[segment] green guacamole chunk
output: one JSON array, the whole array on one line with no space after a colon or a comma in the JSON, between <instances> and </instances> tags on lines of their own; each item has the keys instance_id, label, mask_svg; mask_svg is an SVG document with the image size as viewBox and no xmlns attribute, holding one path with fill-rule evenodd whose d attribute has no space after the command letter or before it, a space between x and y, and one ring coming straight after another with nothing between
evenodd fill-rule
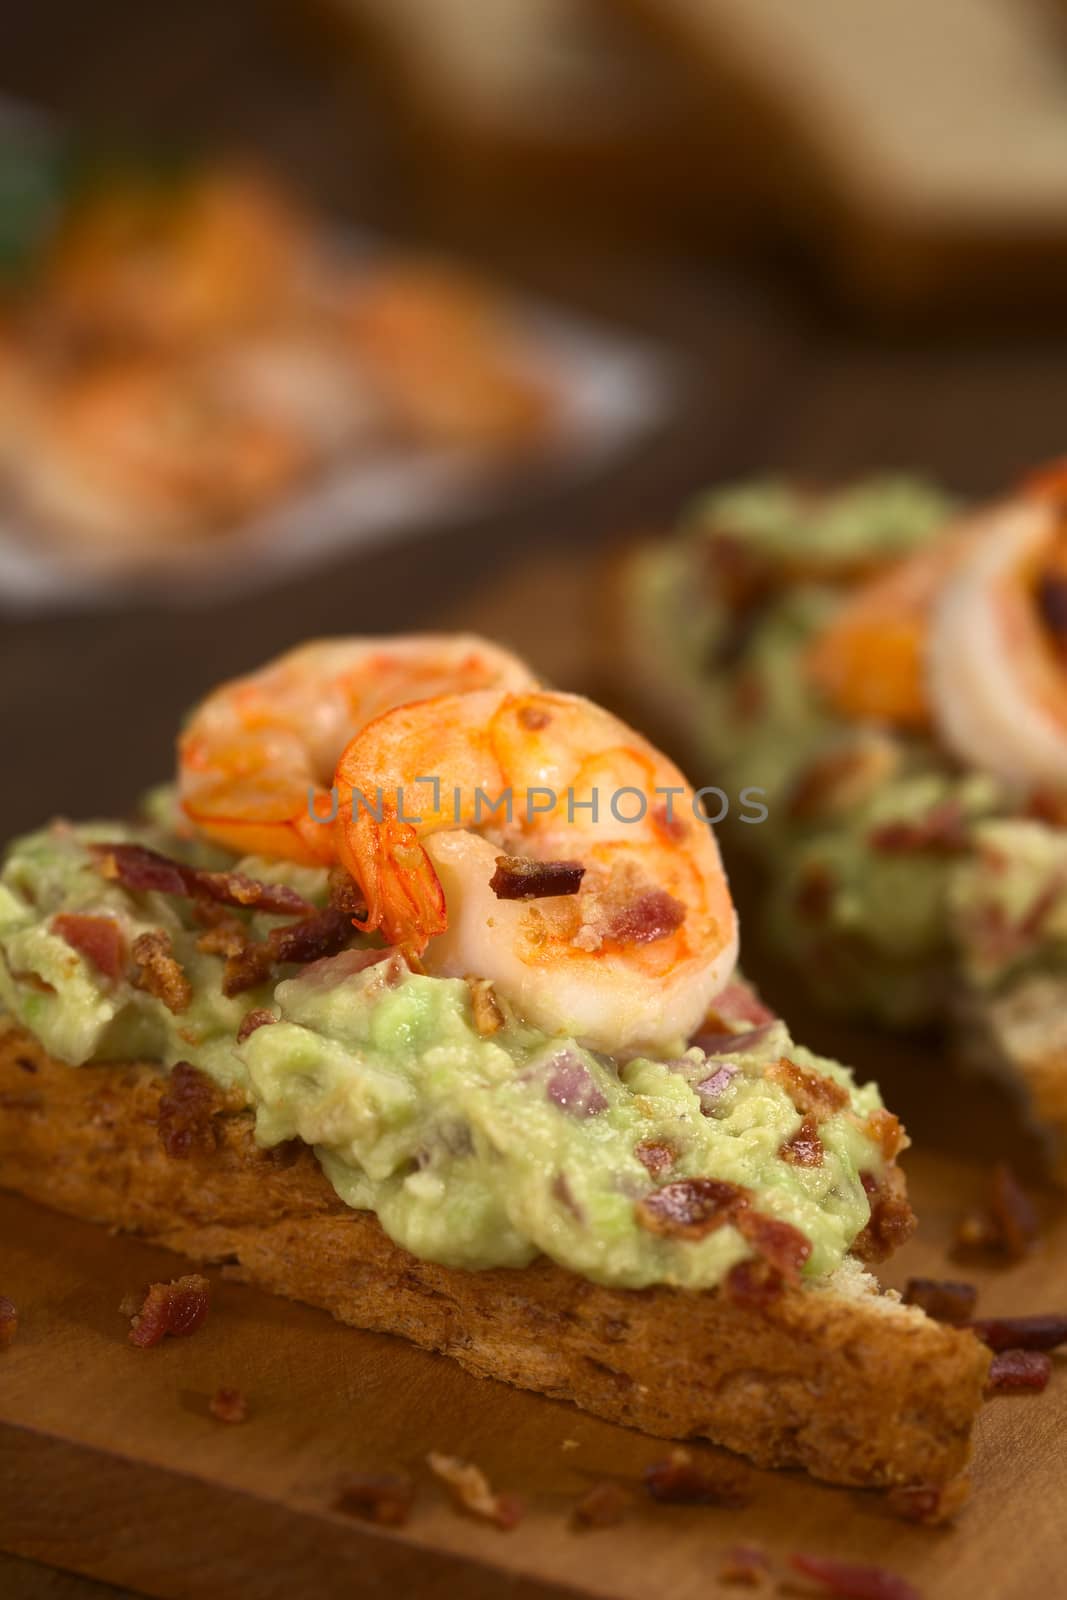
<instances>
[{"instance_id":1,"label":"green guacamole chunk","mask_svg":"<svg viewBox=\"0 0 1067 1600\"><path fill-rule=\"evenodd\" d=\"M875 1086L856 1087L847 1068L810 1055L776 1022L717 1039L713 1054L695 1046L674 1060L613 1059L530 1027L504 1004L496 1032L479 1032L469 982L414 973L399 955L359 940L340 954L304 967L281 967L260 987L228 998L222 993L223 958L207 949L191 902L178 896L131 891L100 872L91 843L135 841L190 860L194 847L155 825L57 824L12 845L0 881L0 1001L51 1052L75 1064L117 1059L188 1060L227 1088L241 1088L255 1113L257 1142L266 1147L297 1137L312 1146L334 1189L350 1207L374 1210L389 1236L419 1257L467 1269L524 1265L541 1254L598 1283L636 1288L654 1283L714 1287L752 1248L728 1220L695 1238L649 1228L640 1203L665 1184L709 1177L744 1187L754 1210L798 1229L811 1247L804 1273L817 1280L838 1267L870 1216L863 1175L881 1176L885 1161L870 1117L881 1105ZM132 980L129 970L107 976L55 929L55 918L73 914L113 918L128 948L141 932L164 932L189 984L188 1004L176 1011ZM821 1163L804 1165L781 1154L803 1121L777 1066L783 1056L845 1089L844 1103L820 1116ZM324 872L222 857L223 864L255 877L285 879L318 904L327 892ZM241 912L250 937L262 938L281 918ZM254 1008L274 1015L238 1043L241 1020Z\"/></svg>"}]
</instances>

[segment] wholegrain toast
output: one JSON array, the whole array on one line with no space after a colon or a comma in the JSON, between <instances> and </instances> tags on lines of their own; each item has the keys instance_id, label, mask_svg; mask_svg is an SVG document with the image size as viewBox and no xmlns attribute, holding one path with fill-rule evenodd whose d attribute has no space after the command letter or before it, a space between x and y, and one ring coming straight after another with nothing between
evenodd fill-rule
<instances>
[{"instance_id":1,"label":"wholegrain toast","mask_svg":"<svg viewBox=\"0 0 1067 1600\"><path fill-rule=\"evenodd\" d=\"M711 1440L768 1467L800 1467L829 1482L873 1487L949 1481L965 1467L990 1357L971 1333L941 1324L885 1293L852 1257L819 1287L786 1287L770 1299L657 1287L636 1291L601 1287L542 1258L526 1268L462 1271L415 1258L391 1241L371 1213L352 1210L335 1194L308 1146L297 1141L265 1151L254 1140L254 1116L238 1098L216 1089L191 1139L161 1138L160 1107L170 1076L153 1063L68 1065L49 1056L32 1036L10 1023L0 1027L0 1185L71 1215L108 1224L205 1263L224 1263L231 1275L322 1309L352 1326L397 1335L449 1356L468 1370L573 1403L601 1417L663 1437Z\"/></svg>"}]
</instances>

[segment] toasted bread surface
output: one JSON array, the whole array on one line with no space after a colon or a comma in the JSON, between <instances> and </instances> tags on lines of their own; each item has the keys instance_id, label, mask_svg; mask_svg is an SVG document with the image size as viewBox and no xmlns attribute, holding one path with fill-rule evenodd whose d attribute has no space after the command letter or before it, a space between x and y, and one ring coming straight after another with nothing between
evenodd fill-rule
<instances>
[{"instance_id":1,"label":"toasted bread surface","mask_svg":"<svg viewBox=\"0 0 1067 1600\"><path fill-rule=\"evenodd\" d=\"M826 1287L787 1290L764 1306L664 1287L635 1291L600 1287L543 1259L526 1268L465 1272L417 1259L389 1240L373 1215L351 1210L334 1194L309 1147L296 1143L268 1152L255 1145L252 1112L219 1093L204 1107L183 1154L167 1153L158 1122L170 1075L153 1064L107 1064L72 1067L49 1057L29 1034L0 1024L0 1185L73 1215L123 1229L201 1261L223 1263L239 1278L326 1310L352 1326L398 1335L450 1356L470 1371L566 1400L607 1419L664 1437L709 1439L769 1467L800 1467L831 1482L869 1486L946 1481L964 1469L989 1362L988 1352L969 1334L934 1322L878 1290L857 1263L848 1262Z\"/></svg>"}]
</instances>

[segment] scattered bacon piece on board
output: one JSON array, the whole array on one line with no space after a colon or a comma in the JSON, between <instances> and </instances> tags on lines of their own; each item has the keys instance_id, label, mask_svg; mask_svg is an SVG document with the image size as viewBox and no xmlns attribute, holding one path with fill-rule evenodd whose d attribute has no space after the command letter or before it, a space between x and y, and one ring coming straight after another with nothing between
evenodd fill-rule
<instances>
[{"instance_id":1,"label":"scattered bacon piece on board","mask_svg":"<svg viewBox=\"0 0 1067 1600\"><path fill-rule=\"evenodd\" d=\"M910 1582L880 1567L843 1562L832 1558L800 1553L789 1556L789 1565L796 1572L820 1585L826 1593L842 1600L922 1600L920 1593Z\"/></svg>"},{"instance_id":2,"label":"scattered bacon piece on board","mask_svg":"<svg viewBox=\"0 0 1067 1600\"><path fill-rule=\"evenodd\" d=\"M652 1463L644 1470L643 1479L646 1490L651 1497L660 1503L716 1505L738 1508L747 1504L750 1498L743 1474L735 1466L724 1467L715 1461L707 1459L696 1460L690 1451L683 1448L674 1448L666 1458Z\"/></svg>"},{"instance_id":3,"label":"scattered bacon piece on board","mask_svg":"<svg viewBox=\"0 0 1067 1600\"><path fill-rule=\"evenodd\" d=\"M1037 1215L1029 1198L1010 1167L1003 1161L994 1166L988 1202L986 1208L966 1214L958 1226L955 1243L957 1250L966 1253L976 1250L1003 1257L1010 1263L1024 1259L1038 1237L1039 1229Z\"/></svg>"},{"instance_id":4,"label":"scattered bacon piece on board","mask_svg":"<svg viewBox=\"0 0 1067 1600\"><path fill-rule=\"evenodd\" d=\"M728 1586L759 1587L770 1574L771 1564L767 1553L759 1546L748 1544L738 1544L726 1551L721 1559L717 1575L719 1582Z\"/></svg>"},{"instance_id":5,"label":"scattered bacon piece on board","mask_svg":"<svg viewBox=\"0 0 1067 1600\"><path fill-rule=\"evenodd\" d=\"M18 1311L14 1302L8 1296L0 1295L0 1350L8 1348L14 1341L18 1331Z\"/></svg>"},{"instance_id":6,"label":"scattered bacon piece on board","mask_svg":"<svg viewBox=\"0 0 1067 1600\"><path fill-rule=\"evenodd\" d=\"M199 1274L188 1274L168 1283L156 1283L151 1285L138 1312L132 1316L129 1338L131 1344L143 1348L158 1345L166 1336L181 1337L192 1335L207 1318L210 1300L210 1282Z\"/></svg>"},{"instance_id":7,"label":"scattered bacon piece on board","mask_svg":"<svg viewBox=\"0 0 1067 1600\"><path fill-rule=\"evenodd\" d=\"M1060 1313L1001 1318L977 1319L967 1324L970 1330L989 1347L995 1351L1013 1350L1050 1351L1067 1342L1067 1314Z\"/></svg>"},{"instance_id":8,"label":"scattered bacon piece on board","mask_svg":"<svg viewBox=\"0 0 1067 1600\"><path fill-rule=\"evenodd\" d=\"M60 913L52 919L51 930L81 955L105 977L114 981L123 973L126 957L124 935L117 921L111 916Z\"/></svg>"},{"instance_id":9,"label":"scattered bacon piece on board","mask_svg":"<svg viewBox=\"0 0 1067 1600\"><path fill-rule=\"evenodd\" d=\"M901 1485L889 1490L885 1500L892 1514L905 1521L926 1525L941 1525L953 1520L969 1499L971 1490L970 1480L963 1475L946 1484Z\"/></svg>"},{"instance_id":10,"label":"scattered bacon piece on board","mask_svg":"<svg viewBox=\"0 0 1067 1600\"><path fill-rule=\"evenodd\" d=\"M248 1401L242 1390L232 1387L220 1386L209 1401L209 1411L217 1420L229 1424L238 1424L244 1422L248 1415Z\"/></svg>"},{"instance_id":11,"label":"scattered bacon piece on board","mask_svg":"<svg viewBox=\"0 0 1067 1600\"><path fill-rule=\"evenodd\" d=\"M633 1503L633 1496L624 1486L609 1480L604 1480L591 1485L574 1505L571 1516L572 1526L583 1529L602 1529L618 1525L626 1516Z\"/></svg>"},{"instance_id":12,"label":"scattered bacon piece on board","mask_svg":"<svg viewBox=\"0 0 1067 1600\"><path fill-rule=\"evenodd\" d=\"M1052 1367L1050 1355L1040 1350L1007 1349L996 1353L992 1360L987 1383L987 1393L1029 1392L1039 1392L1044 1390L1050 1379Z\"/></svg>"},{"instance_id":13,"label":"scattered bacon piece on board","mask_svg":"<svg viewBox=\"0 0 1067 1600\"><path fill-rule=\"evenodd\" d=\"M917 1278L909 1278L902 1298L905 1304L919 1307L929 1316L937 1321L958 1325L965 1323L973 1316L977 1298L977 1288L972 1284L958 1281Z\"/></svg>"},{"instance_id":14,"label":"scattered bacon piece on board","mask_svg":"<svg viewBox=\"0 0 1067 1600\"><path fill-rule=\"evenodd\" d=\"M377 1475L348 1473L339 1481L331 1509L343 1514L360 1518L382 1526L402 1526L408 1521L414 1501L414 1484L407 1475Z\"/></svg>"},{"instance_id":15,"label":"scattered bacon piece on board","mask_svg":"<svg viewBox=\"0 0 1067 1600\"><path fill-rule=\"evenodd\" d=\"M430 1452L426 1459L431 1469L446 1485L455 1503L460 1509L489 1522L506 1531L513 1529L521 1519L523 1512L522 1502L514 1494L493 1492L484 1474L476 1465L438 1452Z\"/></svg>"}]
</instances>

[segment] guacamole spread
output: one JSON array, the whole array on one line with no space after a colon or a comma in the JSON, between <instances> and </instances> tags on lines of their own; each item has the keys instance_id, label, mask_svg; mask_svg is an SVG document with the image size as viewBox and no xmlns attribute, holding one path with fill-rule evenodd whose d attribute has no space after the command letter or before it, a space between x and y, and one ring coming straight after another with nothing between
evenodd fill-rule
<instances>
[{"instance_id":1,"label":"guacamole spread","mask_svg":"<svg viewBox=\"0 0 1067 1600\"><path fill-rule=\"evenodd\" d=\"M143 845L182 861L266 883L289 884L314 908L327 905L326 872L210 853L152 822L131 826L57 823L12 845L0 881L0 997L6 1010L52 1053L75 1065L123 1058L189 1062L247 1100L263 1147L298 1137L313 1147L330 1182L347 1205L375 1211L390 1238L422 1258L464 1268L523 1265L541 1254L599 1283L628 1287L660 1283L710 1288L754 1251L748 1234L732 1221L710 1229L661 1227L653 1198L668 1185L711 1179L741 1188L751 1213L803 1235L804 1274L816 1279L836 1268L866 1225L887 1158L877 1088L857 1088L848 1070L794 1045L782 1022L738 1023L666 1059L611 1060L564 1036L548 1036L495 1002L488 1022L471 981L426 976L355 933L340 953L308 962L280 960L261 981L226 995L227 943L195 897L135 887L108 870L105 845ZM105 958L78 919L105 919L125 953L150 934L180 980L177 989L149 981L134 961ZM253 944L287 923L284 914L246 907L226 912ZM812 1122L789 1084L798 1074L817 1089L817 1159L811 1159Z\"/></svg>"},{"instance_id":2,"label":"guacamole spread","mask_svg":"<svg viewBox=\"0 0 1067 1600\"><path fill-rule=\"evenodd\" d=\"M1022 798L998 779L962 770L931 733L910 732L839 716L820 697L805 668L805 653L852 583L890 557L905 556L941 530L952 507L946 497L920 481L882 476L829 496L811 496L774 481L723 489L700 500L674 541L646 550L633 567L632 604L644 656L661 661L664 679L677 685L679 707L704 780L734 796L751 787L762 789L767 821L734 827L739 840L768 867L766 903L775 941L805 972L823 1003L909 1024L939 1013L959 976L988 987L1065 958L1062 827L1018 816ZM738 569L748 588L736 589Z\"/></svg>"}]
</instances>

